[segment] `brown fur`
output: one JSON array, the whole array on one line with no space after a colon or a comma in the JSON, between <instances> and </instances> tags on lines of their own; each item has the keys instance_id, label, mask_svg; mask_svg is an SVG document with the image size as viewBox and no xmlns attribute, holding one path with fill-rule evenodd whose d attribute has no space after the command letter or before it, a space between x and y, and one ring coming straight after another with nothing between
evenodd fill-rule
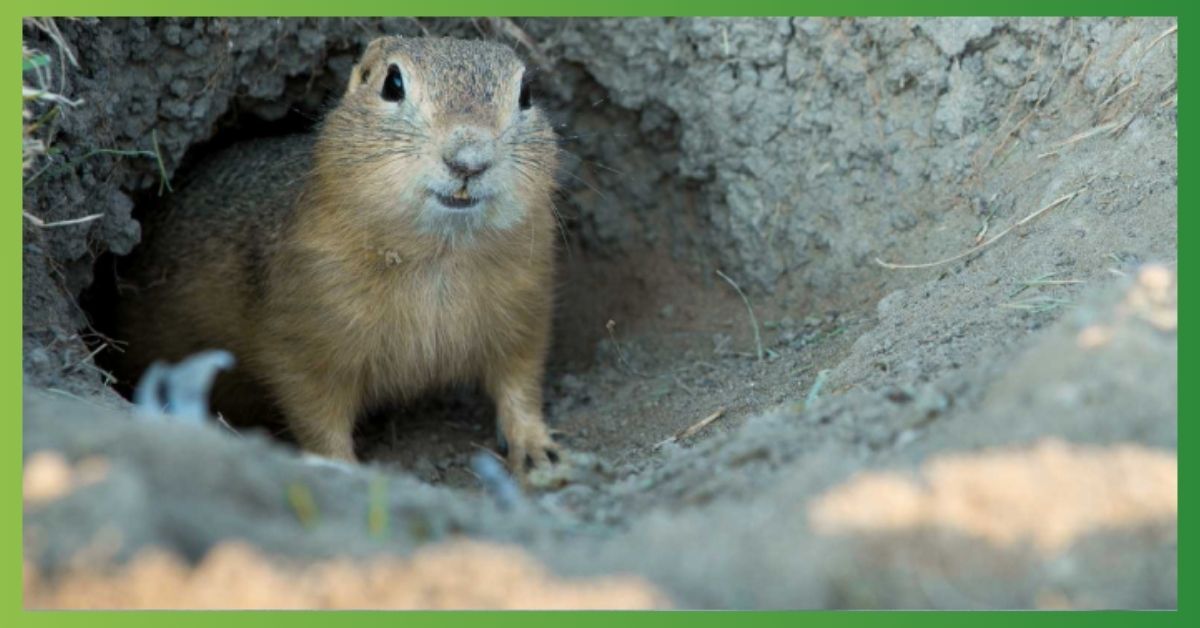
<instances>
[{"instance_id":1,"label":"brown fur","mask_svg":"<svg viewBox=\"0 0 1200 628\"><path fill-rule=\"evenodd\" d=\"M510 49L494 43L436 39L383 38L372 43L353 72L344 100L328 115L315 141L304 137L265 140L231 149L197 171L196 180L153 223L147 247L130 264L120 327L130 344L122 371L134 375L154 359L175 360L202 348L224 347L234 353L240 365L215 391L215 408L230 415L279 411L302 447L322 455L353 460L352 433L355 421L367 408L449 383L479 381L497 404L497 421L514 469L522 471L527 457L544 464L555 448L542 421L541 386L551 318L554 229L552 198L557 155L552 128L536 107L514 114L523 66ZM491 183L518 203L491 205L472 227L436 220L435 228L423 223L422 177L438 170L447 141L466 127L497 138ZM402 65L407 92L403 103L384 102L379 93L391 63Z\"/></svg>"}]
</instances>

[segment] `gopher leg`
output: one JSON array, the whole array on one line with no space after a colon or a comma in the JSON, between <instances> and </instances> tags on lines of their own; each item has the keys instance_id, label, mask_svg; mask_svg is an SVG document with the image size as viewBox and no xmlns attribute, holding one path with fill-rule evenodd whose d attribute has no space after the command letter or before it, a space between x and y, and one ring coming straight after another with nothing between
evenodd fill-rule
<instances>
[{"instance_id":1,"label":"gopher leg","mask_svg":"<svg viewBox=\"0 0 1200 628\"><path fill-rule=\"evenodd\" d=\"M281 401L288 426L303 448L310 452L331 458L353 462L357 461L353 446L353 432L358 412L359 403L357 387L331 378L302 377L283 387Z\"/></svg>"},{"instance_id":2,"label":"gopher leg","mask_svg":"<svg viewBox=\"0 0 1200 628\"><path fill-rule=\"evenodd\" d=\"M502 443L507 444L509 469L516 474L524 474L527 464L542 466L558 460L558 445L551 439L543 418L541 384L544 360L540 359L516 359L497 366L485 377L485 385L489 394L496 403L497 421Z\"/></svg>"}]
</instances>

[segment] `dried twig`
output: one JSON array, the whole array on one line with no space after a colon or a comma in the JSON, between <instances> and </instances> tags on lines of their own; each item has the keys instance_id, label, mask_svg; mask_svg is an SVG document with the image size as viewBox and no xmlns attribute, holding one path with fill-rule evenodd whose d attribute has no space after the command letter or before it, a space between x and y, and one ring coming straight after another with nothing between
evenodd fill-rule
<instances>
[{"instance_id":1,"label":"dried twig","mask_svg":"<svg viewBox=\"0 0 1200 628\"><path fill-rule=\"evenodd\" d=\"M489 18L493 29L502 32L511 37L528 49L531 57L538 66L547 70L553 66L541 50L537 42L521 27L509 18Z\"/></svg>"},{"instance_id":2,"label":"dried twig","mask_svg":"<svg viewBox=\"0 0 1200 628\"><path fill-rule=\"evenodd\" d=\"M689 437L695 434L723 416L726 410L725 408L720 408L700 421L678 432L671 437L660 442L655 445L655 449L660 448L665 445L672 442L676 442Z\"/></svg>"},{"instance_id":3,"label":"dried twig","mask_svg":"<svg viewBox=\"0 0 1200 628\"><path fill-rule=\"evenodd\" d=\"M494 450L477 442L471 441L470 445L482 452L490 455L500 462L504 463L505 459L498 453Z\"/></svg>"},{"instance_id":4,"label":"dried twig","mask_svg":"<svg viewBox=\"0 0 1200 628\"><path fill-rule=\"evenodd\" d=\"M63 369L64 372L70 371L86 364L107 347L108 345L101 343L101 344L84 357L76 362Z\"/></svg>"}]
</instances>

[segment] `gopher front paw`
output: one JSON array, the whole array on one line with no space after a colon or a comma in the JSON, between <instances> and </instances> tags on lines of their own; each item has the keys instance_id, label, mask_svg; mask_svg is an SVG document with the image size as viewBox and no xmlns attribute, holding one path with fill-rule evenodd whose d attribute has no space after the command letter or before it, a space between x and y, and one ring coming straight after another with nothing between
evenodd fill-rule
<instances>
[{"instance_id":1,"label":"gopher front paw","mask_svg":"<svg viewBox=\"0 0 1200 628\"><path fill-rule=\"evenodd\" d=\"M523 476L532 469L545 467L559 462L561 455L561 447L554 442L544 424L539 422L510 425L500 436L500 444L501 452L506 454L507 462L510 470L514 475Z\"/></svg>"}]
</instances>

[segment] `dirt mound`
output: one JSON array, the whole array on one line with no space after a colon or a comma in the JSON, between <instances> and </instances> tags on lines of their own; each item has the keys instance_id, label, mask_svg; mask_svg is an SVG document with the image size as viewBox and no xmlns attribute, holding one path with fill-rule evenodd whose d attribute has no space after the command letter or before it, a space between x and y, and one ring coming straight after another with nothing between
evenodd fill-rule
<instances>
[{"instance_id":1,"label":"dirt mound","mask_svg":"<svg viewBox=\"0 0 1200 628\"><path fill-rule=\"evenodd\" d=\"M664 600L647 584L631 578L609 578L571 583L554 578L519 549L466 542L419 551L410 561L379 561L365 566L345 560L303 565L298 568L278 567L251 546L229 542L214 548L195 568L163 552L146 552L114 573L79 571L49 586L40 580L32 565L25 565L25 605L35 608L112 609L356 609L651 609L664 607Z\"/></svg>"}]
</instances>

